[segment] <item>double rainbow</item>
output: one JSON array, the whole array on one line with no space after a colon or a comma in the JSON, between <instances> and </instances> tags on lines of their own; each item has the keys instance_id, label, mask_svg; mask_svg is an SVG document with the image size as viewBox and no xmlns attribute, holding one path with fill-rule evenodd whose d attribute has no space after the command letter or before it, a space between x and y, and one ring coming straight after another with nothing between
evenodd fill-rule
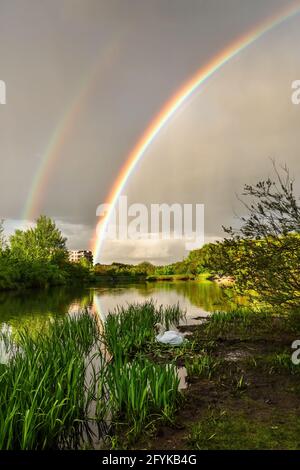
<instances>
[{"instance_id":1,"label":"double rainbow","mask_svg":"<svg viewBox=\"0 0 300 470\"><path fill-rule=\"evenodd\" d=\"M144 132L127 158L106 200L110 207L104 217L99 220L91 241L91 246L95 260L98 260L105 237L105 232L116 203L126 184L138 163L145 154L151 144L185 101L207 80L233 58L272 29L300 12L300 1L298 0L258 25L229 45L215 56L212 60L199 70L179 89L163 107ZM83 88L63 117L52 138L36 174L26 202L23 218L30 219L36 214L39 202L49 175L50 169L57 158L64 142L69 134L74 122L82 107L84 102L92 87L88 85L87 89Z\"/></svg>"}]
</instances>

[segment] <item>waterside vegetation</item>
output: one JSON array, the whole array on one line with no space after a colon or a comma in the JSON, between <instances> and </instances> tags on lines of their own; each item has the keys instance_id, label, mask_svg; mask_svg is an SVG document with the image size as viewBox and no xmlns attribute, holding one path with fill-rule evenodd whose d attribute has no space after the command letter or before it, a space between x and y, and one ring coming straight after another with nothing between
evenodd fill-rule
<instances>
[{"instance_id":1,"label":"waterside vegetation","mask_svg":"<svg viewBox=\"0 0 300 470\"><path fill-rule=\"evenodd\" d=\"M157 364L145 355L155 340L154 322L158 320L168 322L180 319L183 314L177 306L164 309L155 307L153 301L140 305L131 305L110 314L104 327L96 317L87 312L71 317L66 317L47 322L42 332L33 333L23 328L12 337L9 331L2 332L1 341L7 353L6 358L0 369L0 449L28 449L91 448L95 440L103 446L108 441L112 443L121 429L125 442L131 442L138 437L143 429L156 423L171 421L182 399L175 363Z\"/></svg>"},{"instance_id":2,"label":"waterside vegetation","mask_svg":"<svg viewBox=\"0 0 300 470\"><path fill-rule=\"evenodd\" d=\"M300 365L292 361L293 345L300 332L300 209L287 168L279 172L275 167L276 181L267 180L245 188L244 193L249 202L243 202L249 215L241 218L239 230L226 229L227 237L224 241L206 246L189 254L185 261L168 266L156 267L148 263L134 267L115 264L109 268L68 263L65 240L53 222L45 217L39 218L35 227L24 231L17 231L8 242L1 235L0 272L0 288L18 285L42 286L54 283L66 283L71 278L94 280L110 269L115 270L114 279L120 279L132 271L137 278L173 276L207 276L207 271L217 277L226 276L233 279L232 289L250 299L246 307L235 308L228 312L216 311L209 317L193 325L183 325L184 314L178 305L167 307L156 306L152 301L120 307L109 313L104 323L89 310L78 315L48 320L39 334L22 328L12 334L9 328L1 333L1 351L5 351L0 368L0 449L28 449L91 448L95 446L110 448L185 449L299 449L300 429L297 416L300 411ZM154 325L159 322L169 328L175 326L183 333L188 333L186 342L175 348L156 342ZM180 387L180 373L183 369L187 376L184 391Z\"/></svg>"},{"instance_id":3,"label":"waterside vegetation","mask_svg":"<svg viewBox=\"0 0 300 470\"><path fill-rule=\"evenodd\" d=\"M54 222L49 218L45 216L40 216L37 220L35 226L24 230L16 230L14 234L7 240L4 234L3 223L0 223L0 290L17 289L32 287L46 287L54 285L59 285L70 284L78 282L88 282L90 278L90 274L89 267L81 263L70 263L68 259L68 252L66 246L66 238L64 238Z\"/></svg>"}]
</instances>

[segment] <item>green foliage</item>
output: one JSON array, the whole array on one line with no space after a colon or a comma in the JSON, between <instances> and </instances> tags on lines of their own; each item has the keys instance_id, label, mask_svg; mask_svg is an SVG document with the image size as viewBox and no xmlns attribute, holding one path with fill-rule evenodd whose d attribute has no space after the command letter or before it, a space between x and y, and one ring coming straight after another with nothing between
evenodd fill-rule
<instances>
[{"instance_id":1,"label":"green foliage","mask_svg":"<svg viewBox=\"0 0 300 470\"><path fill-rule=\"evenodd\" d=\"M108 315L104 325L103 340L109 352L115 357L122 356L131 356L144 350L147 344L153 342L155 334L154 326L157 322L165 324L167 328L172 324L177 324L184 314L177 305L164 308L161 306L157 308L153 301L148 301L141 304L131 304L126 307L119 307L113 312Z\"/></svg>"},{"instance_id":2,"label":"green foliage","mask_svg":"<svg viewBox=\"0 0 300 470\"><path fill-rule=\"evenodd\" d=\"M95 279L101 282L101 280L105 281L114 282L132 282L144 280L150 275L154 274L155 268L152 264L147 262L143 262L137 265L134 265L119 263L116 262L109 265L99 264L95 265L94 270Z\"/></svg>"},{"instance_id":3,"label":"green foliage","mask_svg":"<svg viewBox=\"0 0 300 470\"><path fill-rule=\"evenodd\" d=\"M207 326L208 330L218 325L221 329L223 326L231 328L232 324L240 324L246 327L252 328L258 323L260 327L263 321L264 324L269 318L269 314L265 312L258 312L247 309L237 309L227 312L215 312L209 317L209 321Z\"/></svg>"},{"instance_id":4,"label":"green foliage","mask_svg":"<svg viewBox=\"0 0 300 470\"><path fill-rule=\"evenodd\" d=\"M241 228L237 232L231 227L225 230L231 237L211 247L207 267L213 272L220 275L233 276L235 280L235 288L240 293L252 295L275 306L283 306L287 308L294 308L300 306L300 206L294 194L293 183L286 168L280 174L275 167L276 175L276 181L267 180L258 182L255 186L246 185L243 194L251 201L244 204L249 216L241 218Z\"/></svg>"},{"instance_id":5,"label":"green foliage","mask_svg":"<svg viewBox=\"0 0 300 470\"><path fill-rule=\"evenodd\" d=\"M210 245L205 245L200 249L191 251L188 256L183 261L161 266L155 266L148 262L144 262L134 265L119 263L113 263L110 265L103 265L99 264L95 266L95 273L99 276L107 276L114 280L128 277L134 279L143 278L147 278L151 280L162 279L170 275L170 279L183 279L182 274L185 278L190 275L192 280L196 276L206 272L206 262L210 252L209 249Z\"/></svg>"},{"instance_id":6,"label":"green foliage","mask_svg":"<svg viewBox=\"0 0 300 470\"><path fill-rule=\"evenodd\" d=\"M119 307L113 312L108 315L104 325L104 341L109 352L116 357L120 355L123 356L128 356L134 354L142 349L146 344L154 339L154 327L156 315L155 310L155 306L153 302L145 302L143 305L135 304L128 305L127 307Z\"/></svg>"},{"instance_id":7,"label":"green foliage","mask_svg":"<svg viewBox=\"0 0 300 470\"><path fill-rule=\"evenodd\" d=\"M24 260L48 262L53 262L58 264L67 260L66 240L51 219L45 216L40 216L36 222L36 226L25 231L17 230L10 238L10 244L11 256L20 260Z\"/></svg>"},{"instance_id":8,"label":"green foliage","mask_svg":"<svg viewBox=\"0 0 300 470\"><path fill-rule=\"evenodd\" d=\"M182 397L178 389L180 380L178 376L176 366L172 364L155 364L144 356L146 349L153 343L155 333L154 326L158 321L167 325L178 323L183 314L178 306L161 307L156 308L154 303L150 301L143 304L130 304L125 308L120 307L114 312L109 314L104 325L102 340L112 357L105 367L100 385L100 396L104 395L107 390L109 397L107 407L117 425L124 423L128 429L127 437L134 440L142 431L146 425L156 420L171 420Z\"/></svg>"},{"instance_id":9,"label":"green foliage","mask_svg":"<svg viewBox=\"0 0 300 470\"><path fill-rule=\"evenodd\" d=\"M154 307L153 303L149 302L141 306L129 305L127 310L119 310L114 314L122 318L114 324L109 316L109 325L101 336L96 318L86 313L77 316L52 319L44 325L41 331L34 330L34 335L29 328L19 329L13 338L7 333L2 333L1 339L6 345L10 356L8 364L0 366L0 449L41 449L76 448L81 446L83 436L91 421L100 424L107 419L118 426L126 426L126 434L129 440L137 438L145 427L157 421L171 421L182 397L178 389L179 381L176 366L172 364L161 365L154 363L137 351L151 342L154 332L153 321L173 322L181 313L177 306L164 309ZM101 338L109 346L114 355L109 361L101 346ZM117 337L115 333L114 325L117 325ZM129 333L123 330L128 327ZM142 334L145 326L146 333ZM139 321L138 316L144 319Z\"/></svg>"},{"instance_id":10,"label":"green foliage","mask_svg":"<svg viewBox=\"0 0 300 470\"><path fill-rule=\"evenodd\" d=\"M131 438L137 437L142 431L145 425L153 419L171 420L181 399L181 395L178 389L180 381L178 377L176 366L172 364L163 365L155 364L140 355L131 362L123 362L115 358L115 360L108 365L105 377L105 382L109 392L109 408L116 420L126 423L129 428L129 434Z\"/></svg>"},{"instance_id":11,"label":"green foliage","mask_svg":"<svg viewBox=\"0 0 300 470\"><path fill-rule=\"evenodd\" d=\"M230 239L218 244L212 249L210 261L208 267L211 271L222 276L232 276L235 281L234 287L239 294L247 294L259 300L265 301L275 306L295 307L300 306L300 234L289 234L281 237L269 237L263 240L244 240Z\"/></svg>"},{"instance_id":12,"label":"green foliage","mask_svg":"<svg viewBox=\"0 0 300 470\"><path fill-rule=\"evenodd\" d=\"M219 361L214 358L210 355L204 352L200 355L195 357L189 358L185 361L185 365L187 372L188 376L192 376L205 377L210 379L213 374L216 370L219 365Z\"/></svg>"},{"instance_id":13,"label":"green foliage","mask_svg":"<svg viewBox=\"0 0 300 470\"><path fill-rule=\"evenodd\" d=\"M269 370L269 374L279 373L284 371L294 375L295 374L300 374L300 369L299 365L297 365L293 364L290 352L280 352L282 353L278 353L268 356L265 360L265 362Z\"/></svg>"},{"instance_id":14,"label":"green foliage","mask_svg":"<svg viewBox=\"0 0 300 470\"><path fill-rule=\"evenodd\" d=\"M227 312L216 312L211 315L204 327L207 334L213 337L238 335L241 338L252 337L256 334L260 334L265 331L268 331L273 325L273 318L269 311L254 311L243 308L242 309L238 309Z\"/></svg>"},{"instance_id":15,"label":"green foliage","mask_svg":"<svg viewBox=\"0 0 300 470\"><path fill-rule=\"evenodd\" d=\"M24 287L43 287L49 285L58 285L65 282L65 273L59 266L53 263L45 263L40 260L31 260L19 259L14 256L12 256L10 251L6 250L0 257L0 289L8 289Z\"/></svg>"},{"instance_id":16,"label":"green foliage","mask_svg":"<svg viewBox=\"0 0 300 470\"><path fill-rule=\"evenodd\" d=\"M0 290L24 287L46 287L52 285L61 285L67 282L84 281L90 279L90 267L82 266L69 263L65 239L53 221L45 216L38 217L35 227L23 231L17 230L10 238L10 244L6 246L3 236L3 225L0 223Z\"/></svg>"},{"instance_id":17,"label":"green foliage","mask_svg":"<svg viewBox=\"0 0 300 470\"><path fill-rule=\"evenodd\" d=\"M205 244L201 249L192 250L184 260L169 265L161 266L157 266L154 273L158 276L171 275L188 275L195 276L199 275L203 273L207 270L206 266L210 252L210 248L211 244Z\"/></svg>"},{"instance_id":18,"label":"green foliage","mask_svg":"<svg viewBox=\"0 0 300 470\"><path fill-rule=\"evenodd\" d=\"M86 313L81 316L57 320L44 326L41 334L32 335L28 329L21 330L13 343L9 336L3 336L10 348L11 358L7 366L2 366L0 374L0 449L55 449L62 445L76 445L76 436L79 437L80 425L88 419L87 410L94 393L96 385L96 376L91 375L89 382L86 382L86 358L98 340L98 332L95 320ZM73 434L75 442L71 442Z\"/></svg>"},{"instance_id":19,"label":"green foliage","mask_svg":"<svg viewBox=\"0 0 300 470\"><path fill-rule=\"evenodd\" d=\"M140 272L144 274L149 276L155 272L155 266L148 262L145 261L138 264L137 267L138 272Z\"/></svg>"},{"instance_id":20,"label":"green foliage","mask_svg":"<svg viewBox=\"0 0 300 470\"><path fill-rule=\"evenodd\" d=\"M206 266L210 256L210 252L211 246L214 244L206 244L201 248L196 250L192 250L189 254L186 260L186 262L188 266L188 270L190 273L197 274L201 274L205 272L206 270Z\"/></svg>"},{"instance_id":21,"label":"green foliage","mask_svg":"<svg viewBox=\"0 0 300 470\"><path fill-rule=\"evenodd\" d=\"M191 251L187 257L183 261L161 266L155 266L148 262L144 262L134 265L119 263L113 263L110 265L105 265L97 264L94 268L96 279L117 282L128 281L132 282L136 281L145 280L153 281L158 280L191 280L198 276L204 275L208 275L206 266L208 258L210 254L210 243L209 245L205 245L200 249Z\"/></svg>"}]
</instances>

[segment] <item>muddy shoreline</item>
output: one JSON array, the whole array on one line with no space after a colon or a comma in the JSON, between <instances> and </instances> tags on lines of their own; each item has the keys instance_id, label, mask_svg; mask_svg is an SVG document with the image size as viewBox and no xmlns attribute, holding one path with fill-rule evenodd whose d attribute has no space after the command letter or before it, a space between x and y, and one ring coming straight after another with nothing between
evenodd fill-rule
<instances>
[{"instance_id":1,"label":"muddy shoreline","mask_svg":"<svg viewBox=\"0 0 300 470\"><path fill-rule=\"evenodd\" d=\"M184 403L178 411L174 423L158 427L150 432L133 447L137 449L294 449L300 449L300 426L298 418L300 414L300 368L291 367L286 359L291 353L291 344L300 334L298 321L294 323L284 318L271 318L260 322L245 325L238 321L227 323L220 328L208 330L207 326L209 320L200 325L193 325L178 327L185 332L189 332L189 342L194 343L193 350L188 350L176 358L177 365L181 366L207 351L219 365L210 377L206 377L194 375L187 377L188 387L183 391ZM169 361L174 354L166 351L165 354L151 354L152 360Z\"/></svg>"}]
</instances>

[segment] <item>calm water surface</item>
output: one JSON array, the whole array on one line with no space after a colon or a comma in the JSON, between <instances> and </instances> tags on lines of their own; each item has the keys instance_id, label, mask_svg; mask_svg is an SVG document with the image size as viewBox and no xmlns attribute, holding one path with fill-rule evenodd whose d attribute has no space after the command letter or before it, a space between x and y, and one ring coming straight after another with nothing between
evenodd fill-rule
<instances>
[{"instance_id":1,"label":"calm water surface","mask_svg":"<svg viewBox=\"0 0 300 470\"><path fill-rule=\"evenodd\" d=\"M75 314L85 309L98 315L103 321L109 312L114 311L117 306L123 306L129 303L137 302L141 303L151 299L159 305L179 304L186 313L186 323L197 323L212 312L218 310L227 311L242 303L242 299L235 298L230 288L226 290L211 282L187 282L183 281L170 283L166 282L129 285L116 287L78 288L55 288L44 290L29 290L21 292L0 292L0 330L12 333L25 326L31 331L40 330L44 323L52 318ZM110 423L108 419L105 423L96 424L93 420L87 424L87 429L82 436L82 442L97 450L103 447L103 435L107 434ZM9 356L6 350L5 344L0 338L0 363L7 363ZM178 371L180 382L179 389L186 388L186 369L182 366ZM93 402L91 407L96 406Z\"/></svg>"},{"instance_id":2,"label":"calm water surface","mask_svg":"<svg viewBox=\"0 0 300 470\"><path fill-rule=\"evenodd\" d=\"M31 329L39 327L50 318L76 313L85 308L91 310L104 319L107 314L118 306L134 302L142 302L152 299L159 305L179 304L186 311L187 323L195 323L212 312L218 310L227 311L242 303L242 299L234 297L230 289L222 289L216 284L211 282L181 281L172 283L166 282L138 284L133 285L90 288L69 288L63 287L44 290L29 290L21 292L0 292L0 326L9 325L13 330L25 326Z\"/></svg>"}]
</instances>

